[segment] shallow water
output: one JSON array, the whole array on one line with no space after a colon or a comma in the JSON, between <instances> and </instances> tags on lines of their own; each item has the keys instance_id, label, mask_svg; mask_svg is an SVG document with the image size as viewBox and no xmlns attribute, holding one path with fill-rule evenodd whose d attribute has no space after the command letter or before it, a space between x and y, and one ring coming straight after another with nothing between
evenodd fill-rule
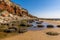
<instances>
[{"instance_id":1,"label":"shallow water","mask_svg":"<svg viewBox=\"0 0 60 40\"><path fill-rule=\"evenodd\" d=\"M47 23L48 22L44 22L41 24L45 26L41 28L37 27L38 23L37 25L36 22L32 22L34 23L30 23L34 26L28 28L27 30L42 30L47 28L47 25L53 25L55 29L56 27L57 29L56 25Z\"/></svg>"}]
</instances>

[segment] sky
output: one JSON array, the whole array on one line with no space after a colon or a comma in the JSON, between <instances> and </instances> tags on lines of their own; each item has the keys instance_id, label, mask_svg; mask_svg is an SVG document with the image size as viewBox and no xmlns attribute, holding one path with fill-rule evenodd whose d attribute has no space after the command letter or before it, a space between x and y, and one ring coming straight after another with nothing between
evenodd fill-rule
<instances>
[{"instance_id":1,"label":"sky","mask_svg":"<svg viewBox=\"0 0 60 40\"><path fill-rule=\"evenodd\" d=\"M28 10L29 13L40 18L60 18L60 0L10 0L13 1L15 3Z\"/></svg>"}]
</instances>

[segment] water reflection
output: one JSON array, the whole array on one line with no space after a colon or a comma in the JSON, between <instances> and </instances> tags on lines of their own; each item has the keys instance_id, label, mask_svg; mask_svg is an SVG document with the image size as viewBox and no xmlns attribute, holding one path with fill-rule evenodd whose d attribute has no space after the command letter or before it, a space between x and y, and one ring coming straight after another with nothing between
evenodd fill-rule
<instances>
[{"instance_id":1,"label":"water reflection","mask_svg":"<svg viewBox=\"0 0 60 40\"><path fill-rule=\"evenodd\" d=\"M56 27L57 29L56 25L52 24L50 24L46 22L41 23L41 25L44 25L44 27L40 28L36 26L39 25L35 22L37 21L30 23L31 24L34 26L28 28L28 30L42 30L47 28L47 25L53 25L55 29Z\"/></svg>"}]
</instances>

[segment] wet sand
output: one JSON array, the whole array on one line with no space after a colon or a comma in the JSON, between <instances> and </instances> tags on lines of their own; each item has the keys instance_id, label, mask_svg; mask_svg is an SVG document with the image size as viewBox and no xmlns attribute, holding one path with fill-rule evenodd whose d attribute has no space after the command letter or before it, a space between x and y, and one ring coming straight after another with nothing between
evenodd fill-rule
<instances>
[{"instance_id":1,"label":"wet sand","mask_svg":"<svg viewBox=\"0 0 60 40\"><path fill-rule=\"evenodd\" d=\"M60 20L55 21L57 20L40 20L38 21L43 21L48 23L51 24L60 25Z\"/></svg>"},{"instance_id":2,"label":"wet sand","mask_svg":"<svg viewBox=\"0 0 60 40\"><path fill-rule=\"evenodd\" d=\"M25 33L14 36L3 39L1 40L60 40L60 35L54 36L47 35L46 32L53 31L51 32L56 32L60 33L60 29L58 28L54 29L53 27L52 29L48 29L36 31L29 31Z\"/></svg>"},{"instance_id":3,"label":"wet sand","mask_svg":"<svg viewBox=\"0 0 60 40\"><path fill-rule=\"evenodd\" d=\"M51 24L60 25L60 21L46 21L46 22Z\"/></svg>"}]
</instances>

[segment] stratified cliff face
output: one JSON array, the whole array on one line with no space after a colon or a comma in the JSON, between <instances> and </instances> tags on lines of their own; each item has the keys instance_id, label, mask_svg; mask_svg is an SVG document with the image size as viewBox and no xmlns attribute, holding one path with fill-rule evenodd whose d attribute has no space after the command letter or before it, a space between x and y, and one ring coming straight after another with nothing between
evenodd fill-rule
<instances>
[{"instance_id":1,"label":"stratified cliff face","mask_svg":"<svg viewBox=\"0 0 60 40\"><path fill-rule=\"evenodd\" d=\"M13 3L9 0L0 0L0 12L4 10L5 10L12 14L20 16L27 15L28 17L28 11L24 9Z\"/></svg>"},{"instance_id":2,"label":"stratified cliff face","mask_svg":"<svg viewBox=\"0 0 60 40\"><path fill-rule=\"evenodd\" d=\"M29 12L27 10L23 8L18 5L15 4L9 0L0 0L0 12L4 11L5 10L12 14L20 16L20 17L25 16L32 17L36 17L34 16L33 16L27 13Z\"/></svg>"},{"instance_id":3,"label":"stratified cliff face","mask_svg":"<svg viewBox=\"0 0 60 40\"><path fill-rule=\"evenodd\" d=\"M0 0L0 23L4 23L9 22L13 20L20 20L22 17L23 19L26 18L24 19L29 18L35 18L37 17L30 15L32 14L29 14L27 10L12 2L10 1L12 0Z\"/></svg>"}]
</instances>

